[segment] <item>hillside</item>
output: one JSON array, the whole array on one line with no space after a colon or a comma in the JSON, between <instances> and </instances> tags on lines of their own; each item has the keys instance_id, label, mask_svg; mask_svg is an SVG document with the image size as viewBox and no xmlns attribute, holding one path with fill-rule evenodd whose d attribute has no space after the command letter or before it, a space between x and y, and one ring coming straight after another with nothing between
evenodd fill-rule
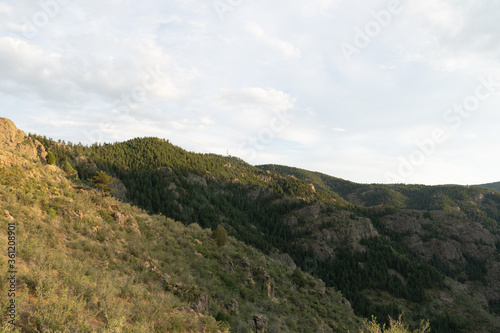
<instances>
[{"instance_id":1,"label":"hillside","mask_svg":"<svg viewBox=\"0 0 500 333\"><path fill-rule=\"evenodd\" d=\"M3 226L0 232L0 247L7 249L7 224L15 225L16 256L15 261L16 279L15 296L8 293L9 262L5 250L0 258L0 304L5 310L11 299L15 299L18 332L220 332L229 331L235 332L307 332L311 329L328 332L354 331L361 323L340 293L297 268L286 255L275 254L268 256L230 237L224 246L219 246L211 237L212 231L193 223L185 225L161 215L153 215L133 206L105 196L85 182L79 181L71 171L65 172L55 165L45 165L34 155L19 153L19 145L37 149L38 143L16 131L17 135L9 144L0 146L0 155L4 162L0 169L0 221ZM12 331L5 312L2 316L2 331Z\"/></svg>"},{"instance_id":2,"label":"hillside","mask_svg":"<svg viewBox=\"0 0 500 333\"><path fill-rule=\"evenodd\" d=\"M139 138L120 143L85 146L56 141L32 134L28 140L54 154L56 165L67 171L66 179L79 195L80 189L92 194L94 205L87 211L111 226L100 231L105 241L117 220L114 207L133 215L142 236L140 251L130 253L137 256L146 248L156 268L172 277L168 264L158 252L190 248L181 241L172 249L163 235L173 232L162 227L171 222L180 230L175 237L192 239L192 250L178 254L189 263L174 280L200 289L214 301L206 314L219 321L218 325L230 324L230 331L246 332L256 314L263 314L268 320L268 332L342 331L359 328L360 318L376 315L382 322L403 312L410 323L416 325L423 317L431 320L432 332L497 332L500 328L500 241L499 230L500 198L497 192L479 188L455 186L428 187L421 186L357 184L319 173L282 166L253 166L235 157L192 153L158 138ZM88 181L101 169L117 179L111 186L115 190L114 198L101 198ZM218 248L209 237L216 226L223 226L232 237L226 247ZM210 268L204 271L204 278L199 277L199 266L193 267L192 252ZM226 309L233 299L239 304L240 315L232 314ZM196 301L174 292L174 296L189 305ZM207 291L213 289L232 297L215 297ZM139 242L133 232L131 238L119 237L127 242ZM144 220L161 221L147 223L148 227L140 225ZM252 262L249 270L243 256ZM212 273L216 265L223 273ZM242 303L251 309L243 313Z\"/></svg>"},{"instance_id":3,"label":"hillside","mask_svg":"<svg viewBox=\"0 0 500 333\"><path fill-rule=\"evenodd\" d=\"M500 182L494 182L496 183L492 183L479 185L477 186L491 189L498 191L500 191Z\"/></svg>"},{"instance_id":4,"label":"hillside","mask_svg":"<svg viewBox=\"0 0 500 333\"><path fill-rule=\"evenodd\" d=\"M291 175L306 182L310 182L325 191L338 193L341 197L350 202L365 207L374 207L379 206L392 207L396 209L406 209L424 211L440 210L450 212L459 212L467 218L480 223L491 232L498 234L500 230L500 210L500 195L493 191L478 187L472 186L445 185L439 186L410 185L358 184L316 172L312 172L291 167L272 165L263 165L258 167L266 171L275 172L285 175Z\"/></svg>"}]
</instances>

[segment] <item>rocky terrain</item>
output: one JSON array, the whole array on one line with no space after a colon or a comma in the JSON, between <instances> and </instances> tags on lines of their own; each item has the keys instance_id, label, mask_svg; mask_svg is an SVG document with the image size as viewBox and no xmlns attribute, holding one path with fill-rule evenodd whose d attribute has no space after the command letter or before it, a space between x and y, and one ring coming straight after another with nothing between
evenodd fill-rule
<instances>
[{"instance_id":1,"label":"rocky terrain","mask_svg":"<svg viewBox=\"0 0 500 333\"><path fill-rule=\"evenodd\" d=\"M0 155L3 161L0 170L0 246L4 250L0 258L0 306L4 309L15 301L14 319L4 310L1 315L0 332L264 332L305 332L311 329L324 332L357 331L363 320L356 316L342 294L318 279L300 270L288 255L278 252L267 255L231 237L221 243L215 242L213 230L201 228L196 222L185 225L161 215L154 215L129 204L119 201L118 197L126 195L126 187L117 179L112 185L119 192L117 197L105 196L89 182L78 179L73 172L47 163L45 159L47 153L41 144L18 130L9 120L0 119L1 136ZM15 258L16 286L14 294L6 278L12 275L7 256L7 223L15 224L17 250ZM200 178L187 178L200 185Z\"/></svg>"},{"instance_id":2,"label":"rocky terrain","mask_svg":"<svg viewBox=\"0 0 500 333\"><path fill-rule=\"evenodd\" d=\"M0 166L9 166L27 164L26 159L30 161L36 161L45 162L46 153L42 144L36 140L27 137L25 133L17 128L13 122L5 118L0 118Z\"/></svg>"},{"instance_id":3,"label":"rocky terrain","mask_svg":"<svg viewBox=\"0 0 500 333\"><path fill-rule=\"evenodd\" d=\"M121 277L133 274L133 288L149 288L148 296L161 290L163 297L174 297L179 305L165 310L164 320L157 326L173 328L177 319L181 327L191 320L199 329L241 332L295 332L356 330L364 317L375 315L383 321L404 311L407 322L415 325L423 318L430 319L433 332L497 332L500 328L500 192L479 187L357 184L322 174L283 166L252 166L237 158L187 152L164 140L146 138L108 145L83 146L56 142L36 135L28 137L6 119L0 119L1 135L2 205L14 219L40 219L40 224L59 228L39 234L49 242L32 245L59 251L67 256L91 257L96 268L90 276L96 279L102 267L119 286ZM26 291L25 321L45 325L44 317L31 318L42 295L29 282L29 276L20 283ZM110 186L115 192L113 197L102 198L89 180L99 171L104 171L116 179ZM219 249L209 235L218 226L223 226L231 236L227 246ZM125 331L138 326L141 318L125 305L122 327ZM86 296L77 303L88 317L100 309L94 298ZM110 327L120 316L108 319L100 311L90 329ZM53 292L54 300L61 296L61 290L69 287L71 297L79 300L78 286L69 282ZM22 258L26 273L39 265L32 255ZM109 303L132 302L134 295L117 293ZM55 165L44 165L48 150L56 156ZM67 322L79 323L83 319L73 314ZM38 233L34 222L27 228L32 235ZM22 186L14 182L16 173L21 175ZM42 199L38 193L53 193ZM87 202L85 208L76 202ZM107 260L97 259L104 254Z\"/></svg>"}]
</instances>

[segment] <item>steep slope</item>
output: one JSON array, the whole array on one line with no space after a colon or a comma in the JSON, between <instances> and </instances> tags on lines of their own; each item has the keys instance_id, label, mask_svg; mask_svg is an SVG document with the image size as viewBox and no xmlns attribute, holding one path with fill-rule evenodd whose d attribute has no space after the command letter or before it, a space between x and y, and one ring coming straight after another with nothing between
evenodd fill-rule
<instances>
[{"instance_id":1,"label":"steep slope","mask_svg":"<svg viewBox=\"0 0 500 333\"><path fill-rule=\"evenodd\" d=\"M13 122L8 119L0 117L0 166L8 166L25 164L29 161L44 161L46 154L44 147L41 143L26 136L25 133L18 129Z\"/></svg>"},{"instance_id":2,"label":"steep slope","mask_svg":"<svg viewBox=\"0 0 500 333\"><path fill-rule=\"evenodd\" d=\"M493 233L500 233L500 195L494 191L472 186L445 185L441 186L407 185L359 184L351 182L316 172L312 172L291 167L274 165L261 165L259 169L291 175L307 182L311 182L315 185L327 191L338 193L341 197L350 202L365 207L385 206L400 209L409 209L426 211L433 210L442 210L450 212L462 212L470 219L481 224Z\"/></svg>"},{"instance_id":3,"label":"steep slope","mask_svg":"<svg viewBox=\"0 0 500 333\"><path fill-rule=\"evenodd\" d=\"M193 222L209 229L221 224L235 237L269 254L276 251L288 254L301 268L318 276L330 287L343 291L358 315L368 317L374 314L383 320L389 313L394 317L403 310L416 323L422 316L431 319L434 332L488 332L500 327L498 314L499 288L498 216L500 199L493 191L456 186L443 187L367 185L352 183L322 174L290 168L294 172L284 173L282 169L264 170L253 167L236 158L190 153L165 141L152 138L136 139L121 143L91 146L59 145L49 140L38 138L57 156L60 163L69 159L83 180L92 176L101 169L121 179L128 200L150 211L174 218L188 225Z\"/></svg>"},{"instance_id":4,"label":"steep slope","mask_svg":"<svg viewBox=\"0 0 500 333\"><path fill-rule=\"evenodd\" d=\"M212 231L193 223L185 225L160 215L151 215L140 209L102 194L55 166L32 161L18 156L22 164L0 166L0 248L7 249L8 225L13 224L16 246L14 268L16 272L15 295L9 295L11 286L7 281L11 268L5 250L0 257L0 306L5 309L13 298L15 305L17 330L9 324L10 317L2 313L2 330L21 332L221 332L229 330L236 332L308 332L312 331L335 332L355 331L361 323L340 293L297 268L288 256L276 253L271 258L231 237L225 246L218 246L211 237Z\"/></svg>"}]
</instances>

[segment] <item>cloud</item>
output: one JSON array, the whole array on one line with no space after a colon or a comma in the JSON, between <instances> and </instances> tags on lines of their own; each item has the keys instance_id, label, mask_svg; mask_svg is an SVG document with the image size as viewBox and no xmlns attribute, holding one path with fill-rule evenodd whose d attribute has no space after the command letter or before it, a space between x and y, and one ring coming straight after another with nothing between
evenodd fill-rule
<instances>
[{"instance_id":1,"label":"cloud","mask_svg":"<svg viewBox=\"0 0 500 333\"><path fill-rule=\"evenodd\" d=\"M463 0L459 0L458 3L447 0L424 0L416 2L407 2L404 14L406 19L400 23L401 27L397 41L401 43L398 48L405 61L426 63L438 70L453 71L473 70L480 71L488 68L496 61L495 57L500 49L499 44L500 38L497 33L499 26L498 15L493 13L500 11L500 3L493 1L474 2Z\"/></svg>"},{"instance_id":2,"label":"cloud","mask_svg":"<svg viewBox=\"0 0 500 333\"><path fill-rule=\"evenodd\" d=\"M474 133L467 133L465 136L466 139L473 140L477 138L477 135Z\"/></svg>"},{"instance_id":3,"label":"cloud","mask_svg":"<svg viewBox=\"0 0 500 333\"><path fill-rule=\"evenodd\" d=\"M249 32L256 38L263 43L281 52L285 57L290 58L301 58L301 51L291 43L270 35L266 33L264 29L261 26L254 22L252 22L247 25L247 31Z\"/></svg>"},{"instance_id":4,"label":"cloud","mask_svg":"<svg viewBox=\"0 0 500 333\"><path fill-rule=\"evenodd\" d=\"M285 111L294 108L296 101L296 99L292 97L285 92L270 88L266 88L252 87L253 88L233 89L221 89L219 97L223 104L230 107L248 109L263 109L273 111Z\"/></svg>"}]
</instances>

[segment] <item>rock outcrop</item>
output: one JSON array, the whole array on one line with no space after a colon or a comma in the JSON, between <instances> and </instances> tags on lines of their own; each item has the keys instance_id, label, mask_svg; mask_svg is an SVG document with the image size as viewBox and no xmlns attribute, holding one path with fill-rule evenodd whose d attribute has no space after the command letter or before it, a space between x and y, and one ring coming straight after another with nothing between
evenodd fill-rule
<instances>
[{"instance_id":1,"label":"rock outcrop","mask_svg":"<svg viewBox=\"0 0 500 333\"><path fill-rule=\"evenodd\" d=\"M201 294L195 302L191 305L191 310L192 308L195 312L204 314L208 314L209 309L208 304L208 295L206 294Z\"/></svg>"},{"instance_id":2,"label":"rock outcrop","mask_svg":"<svg viewBox=\"0 0 500 333\"><path fill-rule=\"evenodd\" d=\"M240 313L239 304L236 299L232 299L231 302L231 303L228 308L229 312L233 314L238 314Z\"/></svg>"},{"instance_id":3,"label":"rock outcrop","mask_svg":"<svg viewBox=\"0 0 500 333\"><path fill-rule=\"evenodd\" d=\"M268 324L269 320L265 315L259 314L255 314L251 320L249 320L248 324L252 331L253 332L259 333L263 333L268 331Z\"/></svg>"},{"instance_id":4,"label":"rock outcrop","mask_svg":"<svg viewBox=\"0 0 500 333\"><path fill-rule=\"evenodd\" d=\"M116 179L108 186L114 191L113 193L117 198L123 201L125 201L127 198L127 189L123 183L118 179Z\"/></svg>"},{"instance_id":5,"label":"rock outcrop","mask_svg":"<svg viewBox=\"0 0 500 333\"><path fill-rule=\"evenodd\" d=\"M23 165L27 163L27 160L38 161L45 163L45 158L47 154L43 146L39 141L29 138L23 131L19 130L11 120L0 117L0 166L6 166Z\"/></svg>"},{"instance_id":6,"label":"rock outcrop","mask_svg":"<svg viewBox=\"0 0 500 333\"><path fill-rule=\"evenodd\" d=\"M275 294L275 286L274 282L271 277L268 273L264 268L261 267L256 270L256 275L259 281L262 285L262 290L266 293L269 298L273 298Z\"/></svg>"}]
</instances>

